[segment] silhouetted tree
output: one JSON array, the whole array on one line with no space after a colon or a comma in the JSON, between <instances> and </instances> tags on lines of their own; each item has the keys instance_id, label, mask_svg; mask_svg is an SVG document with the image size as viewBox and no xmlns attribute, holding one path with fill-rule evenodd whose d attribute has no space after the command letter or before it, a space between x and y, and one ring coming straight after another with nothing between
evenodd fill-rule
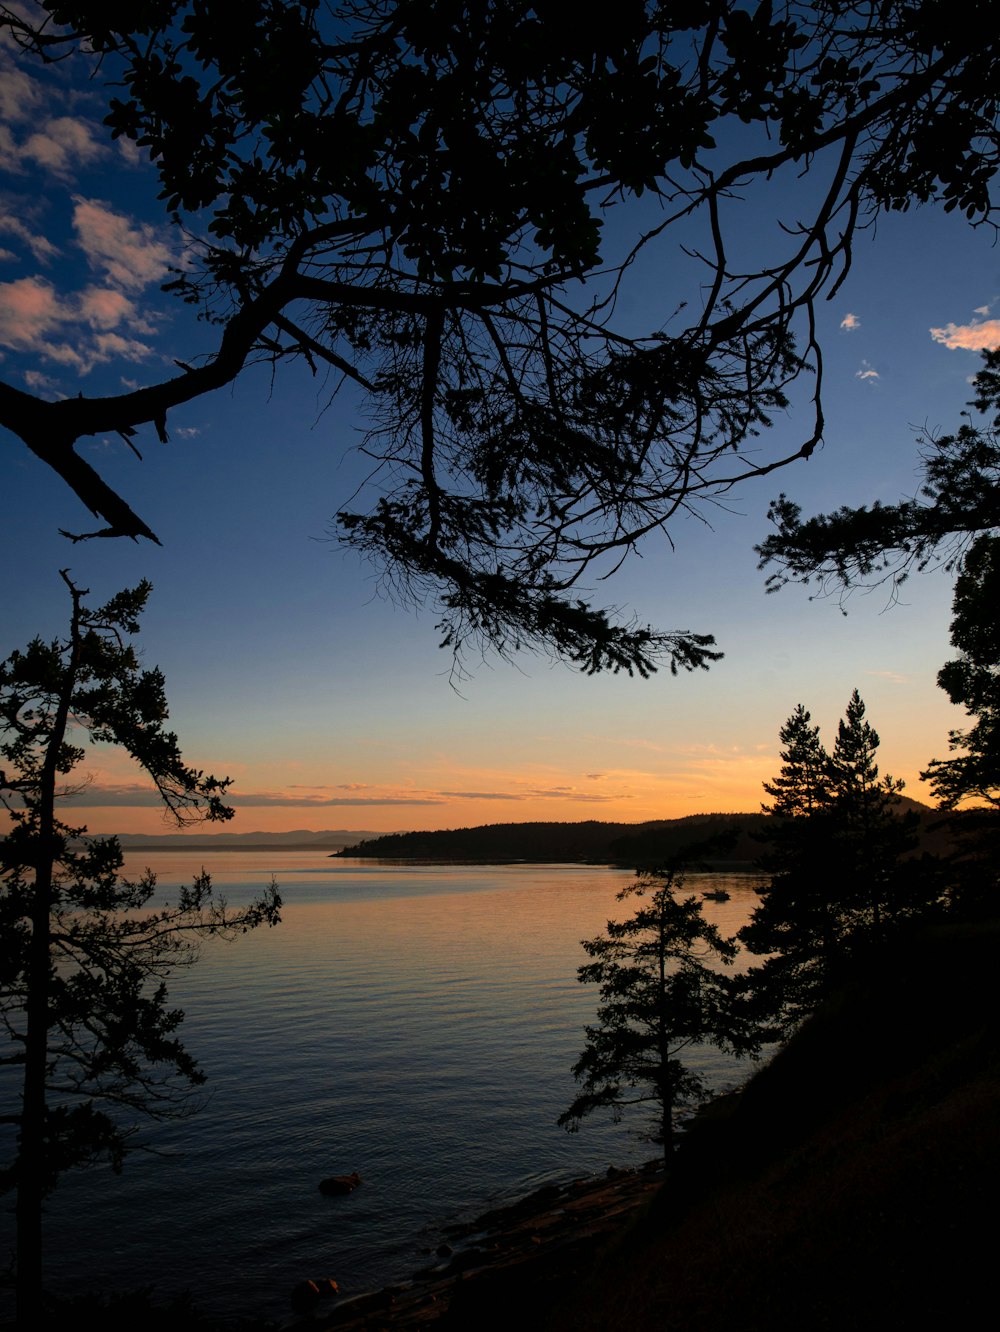
<instances>
[{"instance_id":1,"label":"silhouetted tree","mask_svg":"<svg viewBox=\"0 0 1000 1332\"><path fill-rule=\"evenodd\" d=\"M42 1280L42 1202L63 1170L104 1159L119 1170L135 1127L134 1116L171 1117L190 1108L188 1095L205 1077L175 1035L184 1013L168 1007L165 979L174 967L194 961L199 937L228 937L277 920L280 900L274 886L245 910L232 911L213 897L209 876L202 874L169 905L148 910L157 880L148 870L137 880L122 878L123 854L116 838L86 838L86 829L70 827L56 816L59 799L78 791L70 777L86 755L78 739L121 745L151 779L166 808L176 819L229 819L233 811L222 802L228 783L185 766L174 734L169 731L162 673L141 669L130 641L151 588L144 582L92 610L64 572L73 602L69 635L49 643L37 640L0 663L0 799L9 812L10 830L0 842L0 1014L10 1049L0 1062L21 1069L20 1105L3 1113L2 1122L17 1127L17 1152L1 1176L4 1187L16 1189L18 1324L25 1329L39 1327Z\"/></svg>"},{"instance_id":2,"label":"silhouetted tree","mask_svg":"<svg viewBox=\"0 0 1000 1332\"><path fill-rule=\"evenodd\" d=\"M820 0L807 4L710 0L682 6L627 0L609 20L568 3L349 0L333 9L310 0L243 0L238 17L224 0L146 0L136 9L94 0L48 0L0 9L0 23L28 57L77 63L107 100L107 128L150 154L169 215L196 240L172 287L219 330L215 350L168 381L108 398L69 394L58 403L0 384L0 421L60 475L111 534L156 539L149 527L74 448L92 434L133 435L149 422L164 441L171 409L230 382L251 362L301 360L353 381L368 394L373 425L366 444L382 483L374 508L337 516L344 538L380 563L403 598L438 595L444 644L483 640L501 651L540 644L590 670L694 669L716 659L710 635L622 624L581 592L681 512L810 453L822 435L822 357L813 313L849 270L854 234L880 212L935 199L976 219L989 216L997 155L998 57L994 16L987 5L916 0ZM617 314L630 272L672 240L697 266L645 331ZM734 257L743 238L742 195L807 176L808 193L761 243L752 272ZM758 437L804 366L816 371L813 415L788 453L763 454ZM605 223L645 193L662 212L627 215L605 235Z\"/></svg>"},{"instance_id":3,"label":"silhouetted tree","mask_svg":"<svg viewBox=\"0 0 1000 1332\"><path fill-rule=\"evenodd\" d=\"M965 800L982 801L1000 812L1000 535L983 535L977 538L964 558L955 585L950 639L960 656L946 663L938 674L938 682L955 705L962 706L975 723L967 730L954 730L949 734L953 758L932 761L923 776L930 781L943 809L953 809Z\"/></svg>"},{"instance_id":4,"label":"silhouetted tree","mask_svg":"<svg viewBox=\"0 0 1000 1332\"><path fill-rule=\"evenodd\" d=\"M749 923L739 932L739 939L749 951L768 958L744 978L742 989L765 1036L772 1038L815 1006L817 995L838 951L837 875L831 863L829 818L831 801L830 759L809 712L799 703L780 731L782 766L777 776L763 787L773 800L761 808L771 819L759 836L768 843L759 866L771 876Z\"/></svg>"},{"instance_id":5,"label":"silhouetted tree","mask_svg":"<svg viewBox=\"0 0 1000 1332\"><path fill-rule=\"evenodd\" d=\"M1000 531L1000 351L985 352L982 367L975 379L976 395L970 406L988 417L984 423L964 422L955 434L924 439L924 483L918 497L893 505L849 508L803 520L800 509L782 496L771 508L778 530L759 547L762 567L774 563L779 569L768 577L769 591L795 580L846 596L856 586L887 582L894 593L913 569L921 571L935 564L957 571L950 636L960 655L942 667L937 680L954 704L964 707L974 725L949 732L951 758L932 761L922 776L930 782L943 810L954 810L968 801L985 807L951 819L949 828L958 845L948 896L954 908L995 911L1000 842L997 813L1000 796L1000 642L998 554Z\"/></svg>"},{"instance_id":6,"label":"silhouetted tree","mask_svg":"<svg viewBox=\"0 0 1000 1332\"><path fill-rule=\"evenodd\" d=\"M932 761L922 777L929 780L943 810L954 811L947 823L956 849L951 857L948 898L951 909L965 916L995 915L1000 901L1000 667L1000 535L980 535L964 557L955 585L950 639L960 655L943 665L937 680L954 704L963 706L973 725L949 732L951 758Z\"/></svg>"},{"instance_id":7,"label":"silhouetted tree","mask_svg":"<svg viewBox=\"0 0 1000 1332\"><path fill-rule=\"evenodd\" d=\"M746 974L741 987L758 1021L773 1028L761 1035L778 1035L814 1009L820 997L851 963L856 951L876 945L904 920L926 913L941 891L937 878L903 857L915 847L914 817L899 810L900 780L880 775L876 757L880 738L865 718L865 705L854 689L831 755L826 753L808 712L799 704L781 730L783 766L777 778L764 786L774 803L761 807L773 820L766 833L769 845L760 866L772 876L749 923L739 932L739 940L754 954L767 955L764 963Z\"/></svg>"},{"instance_id":8,"label":"silhouetted tree","mask_svg":"<svg viewBox=\"0 0 1000 1332\"><path fill-rule=\"evenodd\" d=\"M937 437L927 434L921 438L923 482L917 497L892 504L875 503L802 520L801 509L782 494L771 506L770 516L777 530L758 547L761 567L778 566L767 578L768 591L775 591L793 581L846 595L854 588L888 583L893 593L912 571L939 565L959 569L979 537L998 533L1000 521L1000 351L984 352L983 366L975 377L976 396L969 405L992 419L977 425L970 418L955 433Z\"/></svg>"},{"instance_id":9,"label":"silhouetted tree","mask_svg":"<svg viewBox=\"0 0 1000 1332\"><path fill-rule=\"evenodd\" d=\"M582 943L592 961L579 969L579 981L601 987L596 1026L586 1026L587 1046L572 1071L584 1089L558 1122L574 1131L582 1118L596 1110L610 1109L617 1121L627 1106L649 1104L655 1107L651 1140L662 1144L665 1161L671 1154L676 1111L704 1094L703 1079L683 1063L682 1054L695 1044L734 1045L739 1038L731 1017L726 980L708 966L710 959L731 963L737 948L702 917L702 903L693 896L681 900L675 895L683 880L674 872L647 872L617 895L620 901L635 896L645 899L627 921L609 921L606 934Z\"/></svg>"}]
</instances>

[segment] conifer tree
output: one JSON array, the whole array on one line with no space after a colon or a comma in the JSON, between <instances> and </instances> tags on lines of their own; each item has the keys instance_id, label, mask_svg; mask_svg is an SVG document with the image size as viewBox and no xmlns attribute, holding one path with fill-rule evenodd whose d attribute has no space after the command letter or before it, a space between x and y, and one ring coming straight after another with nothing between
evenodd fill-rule
<instances>
[{"instance_id":1,"label":"conifer tree","mask_svg":"<svg viewBox=\"0 0 1000 1332\"><path fill-rule=\"evenodd\" d=\"M747 973L742 989L748 1013L762 1025L762 1036L777 1037L814 1009L828 987L849 969L858 951L879 943L892 927L931 908L939 892L938 878L916 862L903 860L914 847L916 816L904 814L898 806L903 782L880 774L876 758L880 737L866 719L864 702L855 688L839 726L834 751L828 756L808 713L800 703L781 730L783 764L778 776L764 787L774 800L762 809L773 816L760 866L772 875L748 924L738 935L744 946L767 960Z\"/></svg>"},{"instance_id":2,"label":"conifer tree","mask_svg":"<svg viewBox=\"0 0 1000 1332\"><path fill-rule=\"evenodd\" d=\"M599 985L601 998L596 1025L586 1027L587 1045L573 1069L584 1090L557 1122L575 1132L582 1118L598 1109L609 1109L617 1121L627 1106L653 1105L650 1139L661 1144L666 1162L672 1150L676 1111L704 1093L702 1078L683 1063L682 1054L700 1042L734 1049L741 1041L732 1019L726 978L710 968L711 961L730 963L737 947L703 918L701 901L692 896L680 900L675 893L683 881L676 872L647 873L617 895L620 901L632 895L645 899L633 916L623 922L609 921L606 934L582 942L593 961L579 968L579 981Z\"/></svg>"},{"instance_id":3,"label":"conifer tree","mask_svg":"<svg viewBox=\"0 0 1000 1332\"><path fill-rule=\"evenodd\" d=\"M767 1025L766 1036L776 1037L785 1023L796 1019L815 1005L817 993L836 956L838 937L836 875L832 873L829 855L831 812L830 759L809 713L800 702L780 730L782 766L777 776L763 787L773 802L761 807L771 818L766 832L767 848L759 863L771 876L768 886L760 891L760 903L738 937L747 949L757 955L769 955L763 966L754 969L744 990L757 1020Z\"/></svg>"},{"instance_id":4,"label":"conifer tree","mask_svg":"<svg viewBox=\"0 0 1000 1332\"><path fill-rule=\"evenodd\" d=\"M891 922L927 906L912 889L921 876L903 867L901 858L916 846L915 827L917 816L900 811L899 800L904 781L880 775L876 755L881 739L865 717L865 705L855 688L840 724L829 767L831 791L831 852L843 885L840 895L840 931L842 938L880 937Z\"/></svg>"}]
</instances>

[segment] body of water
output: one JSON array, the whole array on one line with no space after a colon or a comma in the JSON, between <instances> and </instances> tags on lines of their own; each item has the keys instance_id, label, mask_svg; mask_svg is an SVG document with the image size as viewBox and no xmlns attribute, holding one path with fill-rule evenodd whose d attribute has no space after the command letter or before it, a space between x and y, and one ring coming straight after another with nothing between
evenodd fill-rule
<instances>
[{"instance_id":1,"label":"body of water","mask_svg":"<svg viewBox=\"0 0 1000 1332\"><path fill-rule=\"evenodd\" d=\"M187 1012L181 1036L209 1076L204 1104L191 1119L143 1128L142 1137L158 1154L132 1153L120 1178L102 1169L66 1175L46 1206L48 1284L60 1292L155 1285L162 1294L190 1287L200 1307L278 1317L288 1312L288 1291L303 1278L333 1276L347 1294L385 1284L427 1263L445 1224L542 1185L648 1159L656 1151L635 1135L642 1121L585 1120L579 1133L569 1135L554 1122L576 1095L571 1070L596 1007L596 987L579 985L575 971L586 959L579 941L602 932L608 919L629 916L636 906L614 897L634 876L622 871L582 866L440 866L326 859L321 852L211 853L203 858L218 888L237 906L277 877L285 904L282 924L226 943L207 943L197 965L174 975L170 1001ZM706 905L706 916L731 935L755 903L751 879L724 878L733 899ZM197 852L143 855L165 891L203 867ZM694 1057L714 1087L738 1081L744 1069L708 1048ZM348 1197L328 1198L317 1192L320 1178L355 1171L364 1184ZM690 892L719 885L723 876L691 876ZM10 1245L12 1198L4 1216Z\"/></svg>"}]
</instances>

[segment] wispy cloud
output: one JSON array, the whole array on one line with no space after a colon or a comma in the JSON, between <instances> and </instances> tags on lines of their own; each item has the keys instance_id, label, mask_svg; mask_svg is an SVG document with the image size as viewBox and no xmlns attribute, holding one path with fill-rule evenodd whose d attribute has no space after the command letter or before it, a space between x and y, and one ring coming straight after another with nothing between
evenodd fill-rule
<instances>
[{"instance_id":1,"label":"wispy cloud","mask_svg":"<svg viewBox=\"0 0 1000 1332\"><path fill-rule=\"evenodd\" d=\"M238 809L264 808L311 809L315 810L342 807L433 807L471 801L518 803L542 800L556 800L590 804L603 804L612 801L611 796L585 794L569 788L542 789L520 792L488 790L370 790L365 794L342 794L330 787L294 788L275 791L229 792L225 800ZM138 782L108 780L106 774L94 774L89 781L63 791L60 796L60 803L69 807L162 809L162 800L155 789Z\"/></svg>"},{"instance_id":2,"label":"wispy cloud","mask_svg":"<svg viewBox=\"0 0 1000 1332\"><path fill-rule=\"evenodd\" d=\"M116 292L90 289L82 293L63 298L50 282L38 275L0 284L0 346L16 352L32 353L50 362L86 375L96 365L117 358L140 362L150 354L150 346L131 335L148 327L145 321L130 316L131 302L118 302ZM115 324L126 320L123 331L115 331Z\"/></svg>"},{"instance_id":3,"label":"wispy cloud","mask_svg":"<svg viewBox=\"0 0 1000 1332\"><path fill-rule=\"evenodd\" d=\"M840 324L840 328L846 331L853 331L857 329L861 326L861 322L855 314L848 312L845 315Z\"/></svg>"},{"instance_id":4,"label":"wispy cloud","mask_svg":"<svg viewBox=\"0 0 1000 1332\"><path fill-rule=\"evenodd\" d=\"M891 683L903 685L912 683L911 677L896 672L885 670L866 670L863 674L873 677L883 679Z\"/></svg>"},{"instance_id":5,"label":"wispy cloud","mask_svg":"<svg viewBox=\"0 0 1000 1332\"><path fill-rule=\"evenodd\" d=\"M933 339L948 348L978 351L1000 347L1000 319L979 319L964 325L948 324L943 327L929 329Z\"/></svg>"},{"instance_id":6,"label":"wispy cloud","mask_svg":"<svg viewBox=\"0 0 1000 1332\"><path fill-rule=\"evenodd\" d=\"M100 130L90 119L73 114L52 114L58 110L72 110L73 95L55 84L43 84L0 48L0 162L7 173L18 174L37 169L64 180L69 180L80 167L86 167L109 151L100 138Z\"/></svg>"},{"instance_id":7,"label":"wispy cloud","mask_svg":"<svg viewBox=\"0 0 1000 1332\"><path fill-rule=\"evenodd\" d=\"M0 209L0 233L8 235L20 241L30 252L37 262L47 263L59 255L60 251L48 238L33 231L22 219L15 216L5 207Z\"/></svg>"},{"instance_id":8,"label":"wispy cloud","mask_svg":"<svg viewBox=\"0 0 1000 1332\"><path fill-rule=\"evenodd\" d=\"M170 247L153 228L122 215L101 201L75 196L73 219L75 239L91 267L104 277L76 292L58 292L51 282L37 274L0 284L0 346L37 357L85 376L97 365L118 359L135 363L148 359L153 348L143 339L154 331L153 320L137 304L136 297L143 288L162 279L173 257ZM28 223L11 215L0 216L0 231L23 243L41 262L52 258L58 252L46 239L35 235Z\"/></svg>"},{"instance_id":9,"label":"wispy cloud","mask_svg":"<svg viewBox=\"0 0 1000 1332\"><path fill-rule=\"evenodd\" d=\"M374 806L440 805L447 803L443 797L428 795L394 795L357 797L339 796L323 798L292 797L285 793L253 793L245 795L233 794L227 795L227 801L236 807L241 808L276 806L280 807L311 808Z\"/></svg>"},{"instance_id":10,"label":"wispy cloud","mask_svg":"<svg viewBox=\"0 0 1000 1332\"><path fill-rule=\"evenodd\" d=\"M7 59L0 59L0 120L6 123L15 123L29 121L33 119L42 100L42 92L37 82L25 71Z\"/></svg>"},{"instance_id":11,"label":"wispy cloud","mask_svg":"<svg viewBox=\"0 0 1000 1332\"><path fill-rule=\"evenodd\" d=\"M878 381L880 377L878 371L873 368L867 360L863 360L861 369L856 372L856 377L865 382L874 383Z\"/></svg>"},{"instance_id":12,"label":"wispy cloud","mask_svg":"<svg viewBox=\"0 0 1000 1332\"><path fill-rule=\"evenodd\" d=\"M19 149L20 157L63 179L70 179L79 167L88 165L108 150L95 138L93 128L87 121L75 117L66 116L48 120L42 128L29 135Z\"/></svg>"},{"instance_id":13,"label":"wispy cloud","mask_svg":"<svg viewBox=\"0 0 1000 1332\"><path fill-rule=\"evenodd\" d=\"M283 807L296 808L324 808L338 806L375 806L436 805L446 803L442 797L430 795L386 795L362 797L339 796L319 798L292 795L286 792L259 792L242 794L229 793L226 798L228 803L240 808ZM162 807L162 801L155 789L136 784L101 784L93 783L64 796L61 803L74 806L131 808L136 807Z\"/></svg>"},{"instance_id":14,"label":"wispy cloud","mask_svg":"<svg viewBox=\"0 0 1000 1332\"><path fill-rule=\"evenodd\" d=\"M174 257L170 248L149 224L135 223L102 201L74 196L73 224L77 241L92 267L103 271L115 286L126 291L133 291L159 281L165 276Z\"/></svg>"},{"instance_id":15,"label":"wispy cloud","mask_svg":"<svg viewBox=\"0 0 1000 1332\"><path fill-rule=\"evenodd\" d=\"M39 371L33 370L26 370L23 375L24 381L33 392L56 392L59 386L56 381Z\"/></svg>"}]
</instances>

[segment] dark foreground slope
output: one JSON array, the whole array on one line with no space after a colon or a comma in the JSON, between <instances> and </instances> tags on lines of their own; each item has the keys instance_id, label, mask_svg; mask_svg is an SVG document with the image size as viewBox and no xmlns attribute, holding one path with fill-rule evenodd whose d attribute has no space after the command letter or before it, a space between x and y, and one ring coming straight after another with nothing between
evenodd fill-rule
<instances>
[{"instance_id":1,"label":"dark foreground slope","mask_svg":"<svg viewBox=\"0 0 1000 1332\"><path fill-rule=\"evenodd\" d=\"M719 1104L689 1135L674 1183L661 1192L650 1213L576 1289L561 1291L546 1325L554 1329L645 1329L719 1332L971 1326L995 1298L996 1209L1000 1187L1000 1010L995 983L1000 926L935 931L873 967L805 1028L738 1096Z\"/></svg>"}]
</instances>

